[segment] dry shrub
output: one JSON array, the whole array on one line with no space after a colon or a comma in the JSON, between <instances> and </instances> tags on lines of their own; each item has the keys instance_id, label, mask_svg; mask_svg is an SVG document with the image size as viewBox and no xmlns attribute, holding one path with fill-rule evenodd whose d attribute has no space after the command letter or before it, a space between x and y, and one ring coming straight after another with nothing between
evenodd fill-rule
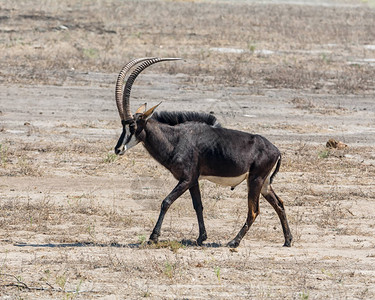
<instances>
[{"instance_id":1,"label":"dry shrub","mask_svg":"<svg viewBox=\"0 0 375 300\"><path fill-rule=\"evenodd\" d=\"M343 208L341 203L337 201L330 201L325 204L320 217L319 219L318 226L325 228L329 227L332 228L336 228L342 221L342 220L346 215Z\"/></svg>"},{"instance_id":2,"label":"dry shrub","mask_svg":"<svg viewBox=\"0 0 375 300\"><path fill-rule=\"evenodd\" d=\"M264 71L265 75L264 78L268 85L274 87L281 87L286 88L297 89L309 87L314 87L316 81L323 77L324 75L315 70L311 71L300 66L295 66L291 65L287 66L283 65L279 65L273 69L269 69Z\"/></svg>"},{"instance_id":3,"label":"dry shrub","mask_svg":"<svg viewBox=\"0 0 375 300\"><path fill-rule=\"evenodd\" d=\"M55 209L48 199L46 198L36 202L33 202L29 200L25 203L17 199L2 201L0 211L1 215L0 220L2 220L2 228L6 229L10 229L20 227L20 229L29 230L33 230L37 228L39 230L44 230L49 220L52 213Z\"/></svg>"},{"instance_id":4,"label":"dry shrub","mask_svg":"<svg viewBox=\"0 0 375 300\"><path fill-rule=\"evenodd\" d=\"M367 55L358 49L359 45L371 44L375 38L372 24L374 11L365 7L359 8L304 6L243 4L172 2L148 1L146 6L141 2L129 1L120 6L110 2L81 2L71 1L71 5L64 6L48 1L38 2L34 0L21 6L9 1L3 1L3 9L13 11L10 17L2 20L7 30L0 32L3 42L0 49L6 59L1 64L0 82L12 82L52 84L85 84L92 79L82 76L82 71L117 72L123 63L135 57L146 56L177 56L185 58L188 63L170 64L166 67L154 67L154 72L184 73L199 81L206 80L203 75L212 76L207 80L226 85L243 85L249 84L266 87L327 89L339 93L361 93L374 87L374 68L366 65L347 66L347 53L366 59ZM215 47L242 49L242 53L220 53L209 50ZM257 54L257 50L273 50L273 55ZM323 54L317 54L316 49L321 50ZM14 39L15 33L20 39ZM123 18L124 14L132 17Z\"/></svg>"},{"instance_id":5,"label":"dry shrub","mask_svg":"<svg viewBox=\"0 0 375 300\"><path fill-rule=\"evenodd\" d=\"M5 230L23 230L35 232L43 232L48 229L52 236L58 234L65 237L67 231L73 232L75 227L81 233L91 226L91 231L95 229L96 222L104 223L110 226L120 226L127 229L132 223L132 218L128 216L126 212L116 208L98 205L88 199L91 197L86 195L76 196L67 199L67 204L61 205L52 202L50 196L47 194L38 200L25 199L14 199L2 201L0 207L0 226ZM72 228L66 230L65 225Z\"/></svg>"},{"instance_id":6,"label":"dry shrub","mask_svg":"<svg viewBox=\"0 0 375 300\"><path fill-rule=\"evenodd\" d=\"M369 92L374 91L375 85L375 68L366 66L353 65L347 67L341 72L337 74L337 78L335 81L334 89L336 89L340 94L357 93L363 91Z\"/></svg>"}]
</instances>

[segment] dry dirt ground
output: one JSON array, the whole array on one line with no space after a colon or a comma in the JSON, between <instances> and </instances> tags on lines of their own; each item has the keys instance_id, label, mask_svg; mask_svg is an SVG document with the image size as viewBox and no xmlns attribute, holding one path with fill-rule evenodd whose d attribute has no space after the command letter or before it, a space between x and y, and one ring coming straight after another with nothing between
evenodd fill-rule
<instances>
[{"instance_id":1,"label":"dry dirt ground","mask_svg":"<svg viewBox=\"0 0 375 300\"><path fill-rule=\"evenodd\" d=\"M142 299L375 299L375 82L375 9L372 1L341 1L309 2L289 4L285 1L242 2L186 1L63 1L17 1L3 0L0 6L0 299ZM246 217L246 184L239 185L234 191L202 180L201 185L208 239L204 247L194 245L198 230L195 213L188 194L176 201L166 216L159 245L150 247L145 243L155 223L162 200L176 183L172 176L152 159L139 144L120 159L113 154L113 148L122 129L114 102L114 84L118 70L131 58L146 56L182 56L186 61L161 64L150 68L137 80L132 93L132 109L147 101L150 106L164 100L161 109L213 112L224 126L261 134L276 144L283 154L283 164L273 186L284 201L294 240L292 248L282 248L283 236L277 215L265 200L261 198L261 213L235 252L225 246L241 227ZM341 150L325 148L330 137L349 145Z\"/></svg>"}]
</instances>

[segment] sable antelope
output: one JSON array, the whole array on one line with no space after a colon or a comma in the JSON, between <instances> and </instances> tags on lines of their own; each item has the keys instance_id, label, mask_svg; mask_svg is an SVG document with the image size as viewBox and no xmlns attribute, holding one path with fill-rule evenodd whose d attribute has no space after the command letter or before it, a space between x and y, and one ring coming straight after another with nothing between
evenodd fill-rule
<instances>
[{"instance_id":1,"label":"sable antelope","mask_svg":"<svg viewBox=\"0 0 375 300\"><path fill-rule=\"evenodd\" d=\"M178 181L177 185L163 201L159 217L150 237L150 242L157 242L159 237L163 220L168 209L176 199L189 189L191 195L199 226L199 236L197 240L198 246L207 239L203 216L203 209L199 185L199 180L206 179L216 183L234 188L246 179L248 188L248 215L245 223L235 238L228 243L228 247L237 247L259 213L259 197L261 193L272 206L280 218L285 240L284 246L291 246L292 237L288 224L283 203L273 190L271 184L280 167L281 157L279 150L264 137L235 130L222 128L213 115L191 112L169 112L153 113L160 103L147 110L145 104L138 108L134 115L131 114L129 101L131 88L137 76L145 69L154 63L178 60L178 58L141 58L132 61L125 65L119 74L116 84L116 101L123 128L122 133L115 148L115 153L122 156L126 151L141 142L152 157L169 170ZM138 64L127 79L123 94L123 86L126 74Z\"/></svg>"}]
</instances>

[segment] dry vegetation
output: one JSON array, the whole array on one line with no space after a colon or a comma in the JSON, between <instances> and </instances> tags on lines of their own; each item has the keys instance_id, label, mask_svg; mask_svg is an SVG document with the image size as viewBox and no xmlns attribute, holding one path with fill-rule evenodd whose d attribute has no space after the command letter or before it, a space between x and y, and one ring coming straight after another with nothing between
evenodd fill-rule
<instances>
[{"instance_id":1,"label":"dry vegetation","mask_svg":"<svg viewBox=\"0 0 375 300\"><path fill-rule=\"evenodd\" d=\"M375 298L375 190L374 65L375 13L374 7L350 1L357 6L325 6L229 3L201 1L64 1L4 1L0 3L0 140L0 299L90 299L94 298L207 299L371 299ZM233 191L202 180L201 186L208 237L207 245L199 248L193 243L198 234L196 218L189 195L185 195L172 206L165 220L160 243L151 247L145 243L155 223L162 199L175 185L174 179L139 146L120 159L112 151L120 130L113 94L116 73L130 58L145 56L182 56L187 62L167 64L153 67L139 78L133 92L133 105L163 99L163 109L213 111L225 126L264 135L276 144L283 153L283 164L273 186L284 200L294 239L292 249L281 248L283 237L277 215L265 201L261 200L261 213L238 249L232 251L224 246L238 231L246 217L246 186L242 184ZM325 148L325 142L332 137L343 141L349 146L341 150Z\"/></svg>"},{"instance_id":2,"label":"dry vegetation","mask_svg":"<svg viewBox=\"0 0 375 300\"><path fill-rule=\"evenodd\" d=\"M200 2L194 3L163 1L111 1L67 1L59 5L53 1L44 0L33 3L20 1L1 1L1 51L4 58L1 62L2 73L1 80L7 82L62 84L77 80L73 71L118 72L120 63L139 56L175 56L184 58L190 63L162 67L158 70L174 73L178 71L190 75L189 80L201 80L201 75L209 75L215 84L242 85L252 81L259 87L308 88L339 93L374 92L374 68L365 61L375 51L365 46L374 43L375 29L371 25L375 19L373 9L362 7L337 7L274 5L234 5ZM229 49L242 50L236 53L227 53ZM223 48L221 53L217 48Z\"/></svg>"}]
</instances>

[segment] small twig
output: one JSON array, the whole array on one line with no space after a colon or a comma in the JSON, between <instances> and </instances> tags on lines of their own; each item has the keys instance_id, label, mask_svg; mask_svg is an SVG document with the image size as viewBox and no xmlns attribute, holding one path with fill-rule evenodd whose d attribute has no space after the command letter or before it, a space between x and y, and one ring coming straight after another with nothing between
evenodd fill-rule
<instances>
[{"instance_id":1,"label":"small twig","mask_svg":"<svg viewBox=\"0 0 375 300\"><path fill-rule=\"evenodd\" d=\"M353 216L355 215L347 208L346 207L347 212Z\"/></svg>"},{"instance_id":2,"label":"small twig","mask_svg":"<svg viewBox=\"0 0 375 300\"><path fill-rule=\"evenodd\" d=\"M14 287L21 288L29 290L47 291L59 291L59 290L47 288L39 287L30 287L25 284L22 281L20 284L16 283L13 283L1 285L0 286L7 287ZM61 291L62 293L62 290Z\"/></svg>"},{"instance_id":3,"label":"small twig","mask_svg":"<svg viewBox=\"0 0 375 300\"><path fill-rule=\"evenodd\" d=\"M10 274L0 273L0 276L6 276L11 277L17 281L17 284L13 283L6 285L4 286L15 286L24 288L29 289L30 289L27 284L26 284L18 279L15 275Z\"/></svg>"},{"instance_id":4,"label":"small twig","mask_svg":"<svg viewBox=\"0 0 375 300\"><path fill-rule=\"evenodd\" d=\"M2 273L0 273L0 277L3 276L11 277L17 281L16 283L2 284L0 284L0 286L7 287L15 287L29 290L46 291L60 292L67 293L76 293L76 294L81 293L85 293L96 292L92 290L90 291L69 290L65 290L61 288L56 288L47 282L46 283L49 287L50 288L39 287L35 287L29 286L14 275L10 274Z\"/></svg>"},{"instance_id":5,"label":"small twig","mask_svg":"<svg viewBox=\"0 0 375 300\"><path fill-rule=\"evenodd\" d=\"M55 289L50 283L46 282L46 283L53 291Z\"/></svg>"}]
</instances>

